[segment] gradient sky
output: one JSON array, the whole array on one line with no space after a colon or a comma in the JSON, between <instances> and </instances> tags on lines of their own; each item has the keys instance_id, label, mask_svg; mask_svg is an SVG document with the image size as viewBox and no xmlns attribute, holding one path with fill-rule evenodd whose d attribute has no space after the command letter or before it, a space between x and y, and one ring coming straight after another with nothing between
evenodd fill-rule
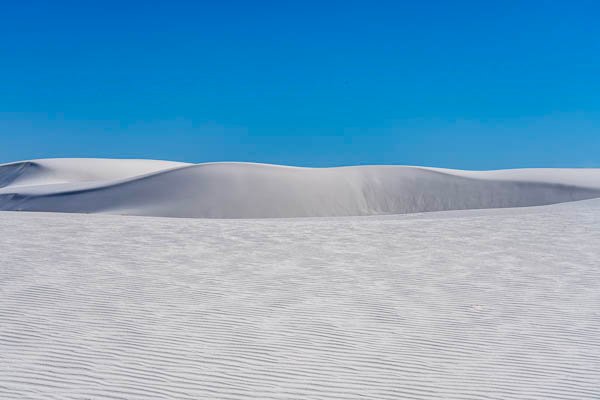
<instances>
[{"instance_id":1,"label":"gradient sky","mask_svg":"<svg viewBox=\"0 0 600 400\"><path fill-rule=\"evenodd\" d=\"M49 157L128 157L191 161L250 161L309 166L328 166L358 164L402 164L474 169L525 167L600 167L600 4L596 1L264 1L23 1L4 2L0 18L0 162Z\"/></svg>"}]
</instances>

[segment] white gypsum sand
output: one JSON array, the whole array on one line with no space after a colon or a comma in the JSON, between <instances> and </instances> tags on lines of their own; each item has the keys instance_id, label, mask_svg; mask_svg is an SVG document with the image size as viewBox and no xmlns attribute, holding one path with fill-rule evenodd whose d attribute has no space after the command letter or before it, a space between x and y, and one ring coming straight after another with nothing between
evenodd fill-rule
<instances>
[{"instance_id":1,"label":"white gypsum sand","mask_svg":"<svg viewBox=\"0 0 600 400\"><path fill-rule=\"evenodd\" d=\"M0 399L296 399L399 399L596 399L600 397L600 199L575 201L600 197L600 169L532 169L489 171L463 171L421 167L373 166L316 169L242 163L189 164L147 160L47 159L0 165L0 210L45 211L157 216L234 218L323 217L295 219L183 219L70 214L0 212Z\"/></svg>"},{"instance_id":2,"label":"white gypsum sand","mask_svg":"<svg viewBox=\"0 0 600 400\"><path fill-rule=\"evenodd\" d=\"M69 214L0 212L0 399L116 399L128 400L175 399L600 399L600 199L539 207L461 211L393 216L330 218L238 220L180 219Z\"/></svg>"},{"instance_id":3,"label":"white gypsum sand","mask_svg":"<svg viewBox=\"0 0 600 400\"><path fill-rule=\"evenodd\" d=\"M313 217L393 214L449 210L533 206L600 197L600 169L532 169L489 171L466 171L419 167L393 166L367 166L328 168L304 168L245 163L227 163L189 164L144 160L55 159L30 161L0 165L0 210L100 213L154 216L216 218Z\"/></svg>"}]
</instances>

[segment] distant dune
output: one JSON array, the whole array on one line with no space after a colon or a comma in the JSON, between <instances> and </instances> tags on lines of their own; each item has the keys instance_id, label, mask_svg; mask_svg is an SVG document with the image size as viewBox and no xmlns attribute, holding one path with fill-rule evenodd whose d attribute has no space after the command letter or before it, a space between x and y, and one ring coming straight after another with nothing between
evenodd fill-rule
<instances>
[{"instance_id":1,"label":"distant dune","mask_svg":"<svg viewBox=\"0 0 600 400\"><path fill-rule=\"evenodd\" d=\"M305 168L246 163L219 163L193 164L148 160L76 159L44 159L0 165L0 210L94 213L153 216L211 218L256 218L378 215L450 210L534 206L600 197L600 169L529 169L486 171L469 171L407 166L361 166L330 168Z\"/></svg>"}]
</instances>

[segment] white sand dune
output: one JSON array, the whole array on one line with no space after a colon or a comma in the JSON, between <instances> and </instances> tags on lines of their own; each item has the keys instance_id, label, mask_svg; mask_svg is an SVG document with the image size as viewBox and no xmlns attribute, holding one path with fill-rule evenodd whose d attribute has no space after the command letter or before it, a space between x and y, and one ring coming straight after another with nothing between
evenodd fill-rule
<instances>
[{"instance_id":1,"label":"white sand dune","mask_svg":"<svg viewBox=\"0 0 600 400\"><path fill-rule=\"evenodd\" d=\"M476 210L394 216L299 219L227 220L146 218L98 215L0 212L0 398L41 400L258 399L366 399L531 400L536 399L595 400L600 399L600 199L549 206L496 210ZM195 166L169 178L183 180L189 171L213 177L223 183L223 170ZM416 170L437 185L448 176ZM163 182L161 176L134 182L147 191L146 182ZM264 167L270 172L287 176L287 169ZM348 171L361 174L388 170L384 168ZM345 169L329 171L352 181Z\"/></svg>"},{"instance_id":2,"label":"white sand dune","mask_svg":"<svg viewBox=\"0 0 600 400\"><path fill-rule=\"evenodd\" d=\"M6 187L39 186L45 185L119 180L168 169L190 165L185 163L166 161L134 159L117 159L65 158L63 159L48 159L25 161L0 165L0 188Z\"/></svg>"},{"instance_id":3,"label":"white sand dune","mask_svg":"<svg viewBox=\"0 0 600 400\"><path fill-rule=\"evenodd\" d=\"M214 163L197 165L143 160L54 159L0 165L0 210L100 213L178 217L235 218L346 216L393 214L449 210L533 206L600 197L600 169L533 169L490 171L464 171L433 168L397 166L365 166L330 168L304 168L246 163Z\"/></svg>"}]
</instances>

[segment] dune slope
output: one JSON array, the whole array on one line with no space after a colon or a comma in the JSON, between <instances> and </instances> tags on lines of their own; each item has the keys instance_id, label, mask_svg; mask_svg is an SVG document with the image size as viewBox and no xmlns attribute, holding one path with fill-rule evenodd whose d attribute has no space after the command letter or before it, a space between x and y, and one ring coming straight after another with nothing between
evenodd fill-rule
<instances>
[{"instance_id":1,"label":"dune slope","mask_svg":"<svg viewBox=\"0 0 600 400\"><path fill-rule=\"evenodd\" d=\"M17 187L88 182L109 181L128 178L172 168L190 165L185 163L154 160L130 159L114 159L70 158L65 159L48 159L25 161L0 165L0 188L9 187Z\"/></svg>"},{"instance_id":2,"label":"dune slope","mask_svg":"<svg viewBox=\"0 0 600 400\"><path fill-rule=\"evenodd\" d=\"M391 214L449 210L533 206L600 197L600 169L552 169L489 171L482 172L399 166L366 166L331 168L303 168L247 163L178 164L155 162L144 164L139 160L121 160L113 167L110 160L84 168L77 166L83 161L59 160L54 162L53 174L48 173L44 163L38 162L27 166L11 165L0 166L0 182L4 182L0 194L0 210L42 211L120 214L175 217L238 218L340 216Z\"/></svg>"}]
</instances>

